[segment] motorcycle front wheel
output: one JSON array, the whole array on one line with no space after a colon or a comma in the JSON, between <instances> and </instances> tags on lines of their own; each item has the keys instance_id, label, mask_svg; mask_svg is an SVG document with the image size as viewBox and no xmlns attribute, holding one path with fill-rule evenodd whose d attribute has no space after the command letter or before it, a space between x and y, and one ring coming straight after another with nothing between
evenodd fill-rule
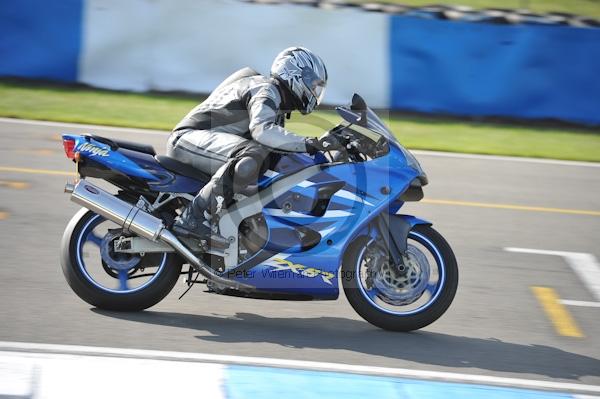
<instances>
[{"instance_id":1,"label":"motorcycle front wheel","mask_svg":"<svg viewBox=\"0 0 600 399\"><path fill-rule=\"evenodd\" d=\"M444 238L429 225L417 225L409 232L406 252L403 256L402 265L396 265L390 261L388 252L380 239L363 236L354 241L345 254L342 269L342 283L346 296L354 310L368 322L383 329L404 332L420 329L436 321L449 307L456 293L458 282L458 269L456 260L452 250Z\"/></svg>"},{"instance_id":2,"label":"motorcycle front wheel","mask_svg":"<svg viewBox=\"0 0 600 399\"><path fill-rule=\"evenodd\" d=\"M182 265L181 258L174 253L131 254L115 253L113 242L121 233L118 225L86 209L81 209L70 221L64 233L61 245L61 262L63 273L71 289L84 301L100 309L120 311L138 311L151 307L163 299L172 289L180 276Z\"/></svg>"}]
</instances>

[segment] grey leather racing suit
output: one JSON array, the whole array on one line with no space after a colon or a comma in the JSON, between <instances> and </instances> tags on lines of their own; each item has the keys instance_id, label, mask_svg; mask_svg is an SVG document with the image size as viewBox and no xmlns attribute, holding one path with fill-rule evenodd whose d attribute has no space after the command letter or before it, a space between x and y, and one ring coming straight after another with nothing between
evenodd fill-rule
<instances>
[{"instance_id":1,"label":"grey leather racing suit","mask_svg":"<svg viewBox=\"0 0 600 399\"><path fill-rule=\"evenodd\" d=\"M208 211L213 213L231 202L235 193L241 192L256 183L259 174L268 168L277 152L307 152L305 138L283 129L285 117L293 108L292 101L286 92L275 79L266 77L249 68L244 68L230 76L217 87L207 99L189 112L174 129L167 144L167 155L189 164L213 176L211 180L200 192L195 199L193 208L194 212Z\"/></svg>"}]
</instances>

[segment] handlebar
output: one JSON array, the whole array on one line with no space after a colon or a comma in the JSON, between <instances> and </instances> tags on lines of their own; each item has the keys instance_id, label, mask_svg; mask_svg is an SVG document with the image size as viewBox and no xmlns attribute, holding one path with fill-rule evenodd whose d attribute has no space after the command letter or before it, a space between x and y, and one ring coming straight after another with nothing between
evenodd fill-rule
<instances>
[{"instance_id":1,"label":"handlebar","mask_svg":"<svg viewBox=\"0 0 600 399\"><path fill-rule=\"evenodd\" d=\"M341 124L324 133L322 137L329 135L333 136L344 148L334 153L329 152L330 157L340 161L362 162L379 157L389 152L389 143L387 138L383 135L376 134L379 138L373 138L357 130L351 125L345 125Z\"/></svg>"},{"instance_id":2,"label":"handlebar","mask_svg":"<svg viewBox=\"0 0 600 399\"><path fill-rule=\"evenodd\" d=\"M367 139L362 136L350 133L343 127L338 126L325 133L322 137L329 135L333 136L343 147L343 149L336 150L341 154L337 154L335 158L348 160L349 159L356 161L362 161L366 160L365 156L369 156L373 149L366 143L362 143Z\"/></svg>"}]
</instances>

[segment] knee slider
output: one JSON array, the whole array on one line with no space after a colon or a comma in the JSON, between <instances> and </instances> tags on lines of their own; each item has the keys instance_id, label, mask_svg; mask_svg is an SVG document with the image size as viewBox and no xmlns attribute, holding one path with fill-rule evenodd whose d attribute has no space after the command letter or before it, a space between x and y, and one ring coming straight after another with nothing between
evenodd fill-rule
<instances>
[{"instance_id":1,"label":"knee slider","mask_svg":"<svg viewBox=\"0 0 600 399\"><path fill-rule=\"evenodd\" d=\"M234 170L234 179L237 185L243 185L248 184L257 177L258 169L258 162L254 158L250 157L244 157L237 161Z\"/></svg>"}]
</instances>

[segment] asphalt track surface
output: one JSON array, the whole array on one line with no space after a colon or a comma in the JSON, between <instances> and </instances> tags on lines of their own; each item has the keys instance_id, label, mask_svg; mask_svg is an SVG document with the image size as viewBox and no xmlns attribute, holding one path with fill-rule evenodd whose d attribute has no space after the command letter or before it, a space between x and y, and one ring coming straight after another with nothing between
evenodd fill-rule
<instances>
[{"instance_id":1,"label":"asphalt track surface","mask_svg":"<svg viewBox=\"0 0 600 399\"><path fill-rule=\"evenodd\" d=\"M0 127L0 341L9 341L209 353L225 355L255 356L508 377L600 385L600 320L594 275L581 277L563 256L505 251L507 247L592 254L584 259L600 259L600 168L594 164L533 161L421 153L417 154L431 181L424 194L431 202L412 203L403 210L434 222L434 227L446 237L456 253L461 274L457 297L448 312L439 321L420 331L406 334L381 331L362 320L352 309L341 293L339 301L313 302L262 301L219 296L203 292L203 286L195 287L181 302L177 298L185 287L181 282L165 300L148 311L137 313L104 312L90 307L71 292L62 275L59 262L59 245L64 227L78 208L61 190L73 165L65 158L58 134L87 132L152 144L160 153L164 150L166 134L120 129L101 129L38 123L11 122L3 118ZM580 301L588 306L559 305L539 299L533 286L548 289L560 300Z\"/></svg>"}]
</instances>

